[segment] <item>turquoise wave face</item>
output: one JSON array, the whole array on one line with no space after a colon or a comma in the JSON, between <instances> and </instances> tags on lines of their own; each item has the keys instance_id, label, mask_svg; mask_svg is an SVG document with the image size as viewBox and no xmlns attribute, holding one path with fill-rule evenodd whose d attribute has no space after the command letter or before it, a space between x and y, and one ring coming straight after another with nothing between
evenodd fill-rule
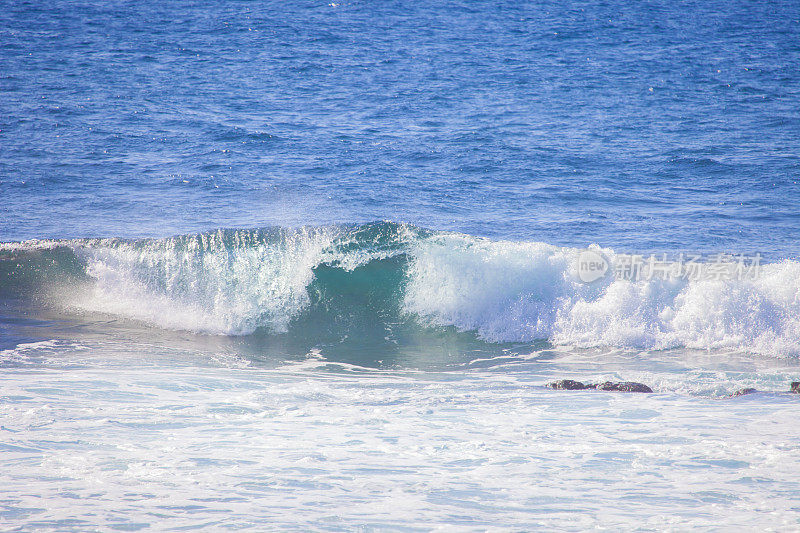
<instances>
[{"instance_id":1,"label":"turquoise wave face","mask_svg":"<svg viewBox=\"0 0 800 533\"><path fill-rule=\"evenodd\" d=\"M498 241L450 232L435 232L403 224L377 222L372 224L214 231L201 234L142 240L90 239L5 244L0 252L3 297L52 308L113 317L163 329L214 335L270 338L305 346L371 347L384 349L432 341L444 332L453 343L536 343L585 347L600 346L664 349L680 347L715 351L736 350L784 357L798 355L800 332L800 263L787 260L763 265L758 276L738 279L628 279L606 276L587 284L577 272L585 250L524 241ZM595 247L592 253L612 260L623 255Z\"/></svg>"},{"instance_id":2,"label":"turquoise wave face","mask_svg":"<svg viewBox=\"0 0 800 533\"><path fill-rule=\"evenodd\" d=\"M405 269L404 255L409 241L426 233L416 228L386 222L359 226L333 226L316 228L284 229L223 230L161 239L128 240L120 239L80 239L69 241L40 241L5 245L0 252L0 272L3 294L9 297L22 297L42 303L58 304L128 317L164 327L216 334L286 333L290 323L307 309L326 306L358 292L359 297L375 300L372 294L395 295L395 307ZM393 258L391 273L378 275L380 263Z\"/></svg>"}]
</instances>

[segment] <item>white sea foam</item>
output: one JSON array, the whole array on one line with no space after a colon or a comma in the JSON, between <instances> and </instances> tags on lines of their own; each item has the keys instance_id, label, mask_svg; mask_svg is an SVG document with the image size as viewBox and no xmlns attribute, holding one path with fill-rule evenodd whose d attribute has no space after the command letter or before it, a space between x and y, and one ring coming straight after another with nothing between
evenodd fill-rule
<instances>
[{"instance_id":1,"label":"white sea foam","mask_svg":"<svg viewBox=\"0 0 800 533\"><path fill-rule=\"evenodd\" d=\"M6 468L0 470L4 496L4 524L10 529L71 531L125 529L262 529L343 530L377 529L562 530L795 530L798 523L796 471L800 465L795 428L798 399L789 394L762 394L730 399L703 398L665 392L650 395L554 391L532 386L525 373L464 373L437 380L437 375L397 373L327 373L293 367L276 370L175 366L170 358L155 367L138 365L138 350L122 355L112 350L104 359L129 358L126 364L115 367L22 370L1 374L0 433Z\"/></svg>"},{"instance_id":2,"label":"white sea foam","mask_svg":"<svg viewBox=\"0 0 800 533\"><path fill-rule=\"evenodd\" d=\"M798 356L800 352L800 263L788 260L775 264L762 265L760 276L753 279L708 280L660 279L634 281L610 277L591 284L582 283L576 275L578 249L560 248L542 243L493 241L458 235L441 235L417 242L413 249L405 301L405 309L434 324L455 326L463 330L474 330L488 341L523 341L545 337L557 344L583 346L614 346L661 349L681 346L704 349L732 348L776 356ZM613 251L602 250L613 259Z\"/></svg>"},{"instance_id":3,"label":"white sea foam","mask_svg":"<svg viewBox=\"0 0 800 533\"><path fill-rule=\"evenodd\" d=\"M239 235L240 242L229 242L221 232L199 235L188 238L157 240L147 244L119 241L94 243L77 250L87 262L86 273L95 280L91 290L77 295L70 303L87 310L114 314L140 320L163 327L207 333L237 335L252 333L260 325L277 332L285 331L289 322L308 302L307 286L313 278L312 268L322 261L324 251L334 237L333 232L298 230L285 232L268 245L244 242L251 236Z\"/></svg>"}]
</instances>

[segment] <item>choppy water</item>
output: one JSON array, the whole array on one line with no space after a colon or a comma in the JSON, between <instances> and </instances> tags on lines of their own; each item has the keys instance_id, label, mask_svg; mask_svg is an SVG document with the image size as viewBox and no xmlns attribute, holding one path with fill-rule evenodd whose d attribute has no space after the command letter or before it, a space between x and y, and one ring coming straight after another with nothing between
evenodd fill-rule
<instances>
[{"instance_id":1,"label":"choppy water","mask_svg":"<svg viewBox=\"0 0 800 533\"><path fill-rule=\"evenodd\" d=\"M800 377L800 266L798 258L800 151L800 8L795 2L565 3L337 2L96 3L0 1L0 482L0 526L9 530L265 529L368 530L489 529L800 530L800 449L796 442L800 397L787 391ZM687 254L704 253L703 278L580 280L580 255L588 246L612 263L632 254ZM542 385L562 377L584 381L638 381L653 387L653 394L549 390ZM709 261L717 252L764 259L756 276L718 277ZM730 398L743 387L761 392Z\"/></svg>"}]
</instances>

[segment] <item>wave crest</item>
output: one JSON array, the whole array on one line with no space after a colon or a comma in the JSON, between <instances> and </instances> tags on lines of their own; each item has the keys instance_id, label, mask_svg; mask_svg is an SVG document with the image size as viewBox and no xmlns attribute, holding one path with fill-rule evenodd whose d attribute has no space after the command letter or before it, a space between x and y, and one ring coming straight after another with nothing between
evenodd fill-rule
<instances>
[{"instance_id":1,"label":"wave crest","mask_svg":"<svg viewBox=\"0 0 800 533\"><path fill-rule=\"evenodd\" d=\"M765 265L756 279L691 281L675 280L627 281L608 277L591 284L581 283L575 271L580 250L535 242L496 241L460 234L428 231L405 224L375 223L365 225L291 229L220 230L201 234L146 240L92 239L6 243L0 247L0 274L4 281L0 294L45 294L63 305L135 319L162 327L214 334L245 335L259 331L274 334L345 323L355 315L384 331L403 321L476 332L479 337L490 342L527 342L544 338L555 344L579 346L613 346L652 349L684 347L715 350L730 349L780 356L800 356L800 263L791 260ZM613 259L613 250L597 250Z\"/></svg>"}]
</instances>

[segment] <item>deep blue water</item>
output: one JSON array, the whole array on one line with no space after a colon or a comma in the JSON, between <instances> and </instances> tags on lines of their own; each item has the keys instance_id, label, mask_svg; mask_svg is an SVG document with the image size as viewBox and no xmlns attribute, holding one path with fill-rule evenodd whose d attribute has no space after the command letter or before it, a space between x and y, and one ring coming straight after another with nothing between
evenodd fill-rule
<instances>
[{"instance_id":1,"label":"deep blue water","mask_svg":"<svg viewBox=\"0 0 800 533\"><path fill-rule=\"evenodd\" d=\"M308 2L1 2L0 20L0 240L86 236L162 236L226 227L253 227L393 220L487 236L581 246L594 242L623 251L677 250L758 251L779 258L796 257L800 230L798 214L800 164L800 4L793 2L354 2Z\"/></svg>"}]
</instances>

